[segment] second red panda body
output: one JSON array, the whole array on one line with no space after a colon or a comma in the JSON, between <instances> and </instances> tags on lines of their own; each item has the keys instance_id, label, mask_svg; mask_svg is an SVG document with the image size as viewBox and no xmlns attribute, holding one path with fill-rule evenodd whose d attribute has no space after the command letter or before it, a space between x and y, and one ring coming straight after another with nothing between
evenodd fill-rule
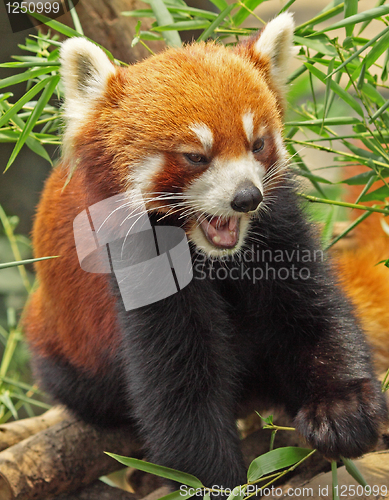
<instances>
[{"instance_id":1,"label":"second red panda body","mask_svg":"<svg viewBox=\"0 0 389 500\"><path fill-rule=\"evenodd\" d=\"M287 13L270 22L261 35L232 51L214 44L194 45L164 53L127 69L113 67L99 48L81 39L68 41L62 49L62 71L65 89L64 160L48 180L38 211L34 231L36 256L61 254L61 258L37 264L40 286L31 301L25 324L37 373L50 393L88 421L108 426L134 421L144 441L149 460L194 474L206 484L232 487L245 482L245 472L234 419L239 405L254 394L272 404L282 404L294 418L299 433L328 457L356 457L373 446L387 410L373 374L368 347L348 301L339 290L328 264L320 258L320 250L295 196L282 137L283 87L293 31L292 17ZM73 236L73 220L82 212L121 193L127 201L137 192L142 194L152 228L182 227L188 237L193 268L193 280L176 294L133 310L124 309L119 283L109 274L88 273L81 269ZM65 188L69 169L74 173Z\"/></svg>"}]
</instances>

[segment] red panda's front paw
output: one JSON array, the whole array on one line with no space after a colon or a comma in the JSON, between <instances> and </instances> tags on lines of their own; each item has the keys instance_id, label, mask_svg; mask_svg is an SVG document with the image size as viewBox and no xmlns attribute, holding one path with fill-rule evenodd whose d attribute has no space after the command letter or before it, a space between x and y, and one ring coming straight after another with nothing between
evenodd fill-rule
<instances>
[{"instance_id":1,"label":"red panda's front paw","mask_svg":"<svg viewBox=\"0 0 389 500\"><path fill-rule=\"evenodd\" d=\"M336 396L317 399L306 404L300 409L295 418L296 429L312 447L317 449L328 459L337 459L341 456L348 458L355 458L371 450L377 442L382 424L387 421L388 415L385 401L382 394L377 390L374 383L365 380L343 393L342 397Z\"/></svg>"}]
</instances>

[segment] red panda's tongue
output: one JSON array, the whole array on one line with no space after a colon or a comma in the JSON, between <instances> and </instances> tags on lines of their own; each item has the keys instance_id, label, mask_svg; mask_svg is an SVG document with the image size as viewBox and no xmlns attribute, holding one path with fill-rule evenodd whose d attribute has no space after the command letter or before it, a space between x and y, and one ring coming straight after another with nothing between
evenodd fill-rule
<instances>
[{"instance_id":1,"label":"red panda's tongue","mask_svg":"<svg viewBox=\"0 0 389 500\"><path fill-rule=\"evenodd\" d=\"M239 236L239 218L237 217L222 218L216 216L201 222L201 226L207 239L215 246L219 248L233 248L237 243Z\"/></svg>"}]
</instances>

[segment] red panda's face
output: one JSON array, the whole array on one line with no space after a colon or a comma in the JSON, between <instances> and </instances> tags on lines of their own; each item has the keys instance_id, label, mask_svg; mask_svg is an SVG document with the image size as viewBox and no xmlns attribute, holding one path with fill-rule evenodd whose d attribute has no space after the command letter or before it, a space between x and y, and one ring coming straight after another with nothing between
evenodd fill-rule
<instances>
[{"instance_id":1,"label":"red panda's face","mask_svg":"<svg viewBox=\"0 0 389 500\"><path fill-rule=\"evenodd\" d=\"M184 227L189 238L197 248L212 256L221 256L239 251L248 239L251 218L260 216L271 196L271 190L286 165L286 153L281 137L282 87L285 61L289 55L293 25L290 15L283 15L268 24L261 37L234 51L212 44L191 45L183 49L171 50L128 68L115 69L107 59L95 70L98 48L82 40L82 45L88 44L89 52L79 50L80 40L73 41L73 50L64 51L63 59L65 87L81 94L78 99L65 99L65 114L68 118L68 127L65 136L65 154L78 156L81 165L83 158L94 158L96 171L101 158L110 170L118 191L141 191L147 208L160 216ZM88 81L74 83L65 74L67 64L76 66ZM92 98L93 108L82 115L76 106L82 106L82 99Z\"/></svg>"}]
</instances>

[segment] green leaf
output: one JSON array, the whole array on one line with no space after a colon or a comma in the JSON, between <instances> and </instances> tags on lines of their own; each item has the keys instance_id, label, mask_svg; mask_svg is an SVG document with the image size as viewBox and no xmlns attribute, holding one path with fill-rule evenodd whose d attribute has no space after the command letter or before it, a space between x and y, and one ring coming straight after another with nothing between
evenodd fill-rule
<instances>
[{"instance_id":1,"label":"green leaf","mask_svg":"<svg viewBox=\"0 0 389 500\"><path fill-rule=\"evenodd\" d=\"M336 461L332 461L331 463L332 479L332 496L333 500L339 500L339 494L338 496L339 488L337 470L337 465Z\"/></svg>"},{"instance_id":2,"label":"green leaf","mask_svg":"<svg viewBox=\"0 0 389 500\"><path fill-rule=\"evenodd\" d=\"M374 64L379 57L388 49L389 41L389 33L387 33L375 44L374 44L372 48L361 63L355 70L352 75L352 80L356 80L362 69L362 67L364 64L366 69L367 69Z\"/></svg>"},{"instance_id":3,"label":"green leaf","mask_svg":"<svg viewBox=\"0 0 389 500\"><path fill-rule=\"evenodd\" d=\"M174 25L174 20L167 8L163 0L148 0L154 13L156 19L159 26L170 25ZM164 38L167 45L173 47L179 47L182 45L180 36L178 33L177 28L168 28L172 32L162 33Z\"/></svg>"},{"instance_id":4,"label":"green leaf","mask_svg":"<svg viewBox=\"0 0 389 500\"><path fill-rule=\"evenodd\" d=\"M213 4L220 10L218 11L222 11L228 7L228 2L227 4L226 0L210 0L212 4Z\"/></svg>"},{"instance_id":5,"label":"green leaf","mask_svg":"<svg viewBox=\"0 0 389 500\"><path fill-rule=\"evenodd\" d=\"M312 452L313 450L296 447L283 447L271 451L262 455L251 462L248 472L248 482L252 482L256 481L265 475L280 469L291 466L300 461Z\"/></svg>"},{"instance_id":6,"label":"green leaf","mask_svg":"<svg viewBox=\"0 0 389 500\"><path fill-rule=\"evenodd\" d=\"M297 173L302 176L312 181L314 181L319 183L330 184L334 184L330 181L320 176L314 174L309 171L301 170L300 168Z\"/></svg>"},{"instance_id":7,"label":"green leaf","mask_svg":"<svg viewBox=\"0 0 389 500\"><path fill-rule=\"evenodd\" d=\"M154 18L155 17L153 12L152 9L139 9L135 10L129 11L124 11L119 14L123 16L126 17L150 17Z\"/></svg>"},{"instance_id":8,"label":"green leaf","mask_svg":"<svg viewBox=\"0 0 389 500\"><path fill-rule=\"evenodd\" d=\"M185 499L193 497L195 494L195 492L188 490L185 492L181 490L176 490L160 498L159 500L185 500ZM205 496L204 499L205 500Z\"/></svg>"},{"instance_id":9,"label":"green leaf","mask_svg":"<svg viewBox=\"0 0 389 500\"><path fill-rule=\"evenodd\" d=\"M385 201L386 198L389 198L389 189L387 186L383 186L379 188L369 193L368 193L361 197L360 201L362 202L373 201Z\"/></svg>"},{"instance_id":10,"label":"green leaf","mask_svg":"<svg viewBox=\"0 0 389 500\"><path fill-rule=\"evenodd\" d=\"M15 114L27 103L41 90L47 85L47 79L42 80L33 87L25 94L13 105L4 114L0 119L0 127L9 122L9 121L13 116Z\"/></svg>"},{"instance_id":11,"label":"green leaf","mask_svg":"<svg viewBox=\"0 0 389 500\"><path fill-rule=\"evenodd\" d=\"M388 109L389 105L389 100L387 100L384 105L380 107L377 111L372 117L369 121L371 123L379 117L383 113Z\"/></svg>"},{"instance_id":12,"label":"green leaf","mask_svg":"<svg viewBox=\"0 0 389 500\"><path fill-rule=\"evenodd\" d=\"M330 99L331 95L331 79L327 77L326 86L325 96L324 103L323 118L322 127L326 126L325 125L325 120L328 114L332 100ZM328 67L328 73L331 73L333 70L335 62L335 58L332 58Z\"/></svg>"},{"instance_id":13,"label":"green leaf","mask_svg":"<svg viewBox=\"0 0 389 500\"><path fill-rule=\"evenodd\" d=\"M348 226L348 227L332 240L324 249L326 251L328 250L342 238L345 236L358 225L369 216L370 216L372 212L365 212Z\"/></svg>"},{"instance_id":14,"label":"green leaf","mask_svg":"<svg viewBox=\"0 0 389 500\"><path fill-rule=\"evenodd\" d=\"M8 86L15 85L24 81L29 80L41 75L46 74L53 71L57 71L59 68L58 64L55 66L51 65L51 66L38 69L30 70L24 72L10 77L5 78L0 80L0 89Z\"/></svg>"},{"instance_id":15,"label":"green leaf","mask_svg":"<svg viewBox=\"0 0 389 500\"><path fill-rule=\"evenodd\" d=\"M348 26L353 26L356 24L378 18L385 15L389 14L389 5L382 5L384 6L377 7L349 17L330 26L322 30L322 32L325 32Z\"/></svg>"},{"instance_id":16,"label":"green leaf","mask_svg":"<svg viewBox=\"0 0 389 500\"><path fill-rule=\"evenodd\" d=\"M17 411L9 395L9 391L5 391L0 397L0 401L5 405L12 414L12 415L17 421L18 417Z\"/></svg>"},{"instance_id":17,"label":"green leaf","mask_svg":"<svg viewBox=\"0 0 389 500\"><path fill-rule=\"evenodd\" d=\"M329 212L324 224L324 229L323 227L321 238L322 246L325 247L328 245L331 239L333 232L333 227L338 214L339 206L333 205L330 208Z\"/></svg>"},{"instance_id":18,"label":"green leaf","mask_svg":"<svg viewBox=\"0 0 389 500\"><path fill-rule=\"evenodd\" d=\"M171 480L199 489L204 488L204 486L199 479L192 475L166 467L150 463L142 460L118 455L106 452L105 453L124 465L165 478Z\"/></svg>"},{"instance_id":19,"label":"green leaf","mask_svg":"<svg viewBox=\"0 0 389 500\"><path fill-rule=\"evenodd\" d=\"M240 26L242 23L250 14L253 11L261 4L267 0L244 0L242 3L246 6L241 8L233 17L233 22L235 26Z\"/></svg>"},{"instance_id":20,"label":"green leaf","mask_svg":"<svg viewBox=\"0 0 389 500\"><path fill-rule=\"evenodd\" d=\"M379 160L379 158L372 152L371 151L360 148L354 144L350 142L344 140L344 144L349 148L351 152L363 158L365 158L371 160Z\"/></svg>"},{"instance_id":21,"label":"green leaf","mask_svg":"<svg viewBox=\"0 0 389 500\"><path fill-rule=\"evenodd\" d=\"M214 20L218 17L216 13L200 9L189 7L182 7L178 6L180 7L168 7L169 12L176 13L185 13L202 18L213 20Z\"/></svg>"},{"instance_id":22,"label":"green leaf","mask_svg":"<svg viewBox=\"0 0 389 500\"><path fill-rule=\"evenodd\" d=\"M222 12L217 17L211 24L200 36L197 41L204 41L208 39L213 33L215 29L219 26L230 13L232 10L236 5L237 4L231 4Z\"/></svg>"},{"instance_id":23,"label":"green leaf","mask_svg":"<svg viewBox=\"0 0 389 500\"><path fill-rule=\"evenodd\" d=\"M313 38L294 36L294 41L296 45L306 46L323 54L331 56L337 56L336 50L330 45L323 40Z\"/></svg>"},{"instance_id":24,"label":"green leaf","mask_svg":"<svg viewBox=\"0 0 389 500\"><path fill-rule=\"evenodd\" d=\"M319 126L323 123L327 126L345 125L358 124L361 122L358 118L350 117L332 117L330 118L325 118L324 123L321 118L312 120L290 121L286 122L285 126L295 126L299 127L310 126Z\"/></svg>"},{"instance_id":25,"label":"green leaf","mask_svg":"<svg viewBox=\"0 0 389 500\"><path fill-rule=\"evenodd\" d=\"M166 40L164 32L169 31L178 30L183 31L195 29L207 29L210 25L209 21L199 20L194 19L189 21L182 21L176 22L172 24L157 26L151 29L157 32L161 32Z\"/></svg>"},{"instance_id":26,"label":"green leaf","mask_svg":"<svg viewBox=\"0 0 389 500\"><path fill-rule=\"evenodd\" d=\"M335 81L331 80L331 88L336 94L362 117L364 116L363 111L361 107L357 101L338 84ZM324 83L326 79L326 75L314 66L308 63L304 63L305 65L311 73Z\"/></svg>"},{"instance_id":27,"label":"green leaf","mask_svg":"<svg viewBox=\"0 0 389 500\"><path fill-rule=\"evenodd\" d=\"M341 181L338 182L342 184L353 185L365 185L371 178L375 178L376 176L375 172L373 171L368 171L351 177Z\"/></svg>"},{"instance_id":28,"label":"green leaf","mask_svg":"<svg viewBox=\"0 0 389 500\"><path fill-rule=\"evenodd\" d=\"M5 169L6 172L14 161L19 152L29 135L32 131L44 108L50 99L59 81L60 77L61 76L57 75L51 77L47 79L47 84L34 109L28 119L11 154L10 158Z\"/></svg>"},{"instance_id":29,"label":"green leaf","mask_svg":"<svg viewBox=\"0 0 389 500\"><path fill-rule=\"evenodd\" d=\"M355 52L341 64L333 71L333 73L330 73L327 78L331 77L334 72L337 72L345 66L350 64L350 62L360 55L360 54L372 45L374 45L377 40L388 33L389 31L389 27L387 27L379 33L366 43L359 49Z\"/></svg>"},{"instance_id":30,"label":"green leaf","mask_svg":"<svg viewBox=\"0 0 389 500\"><path fill-rule=\"evenodd\" d=\"M358 34L360 35L366 28L371 22L371 20L368 20L362 24L361 28ZM380 6L384 4L386 0L378 0L375 6L376 7Z\"/></svg>"},{"instance_id":31,"label":"green leaf","mask_svg":"<svg viewBox=\"0 0 389 500\"><path fill-rule=\"evenodd\" d=\"M344 0L344 18L347 18L356 15L358 12L358 0ZM346 36L352 36L353 32L354 25L348 25L346 28Z\"/></svg>"},{"instance_id":32,"label":"green leaf","mask_svg":"<svg viewBox=\"0 0 389 500\"><path fill-rule=\"evenodd\" d=\"M52 166L52 161L49 155L46 150L38 140L31 136L29 136L26 140L26 144L29 148L32 151L36 154L40 156L50 163Z\"/></svg>"},{"instance_id":33,"label":"green leaf","mask_svg":"<svg viewBox=\"0 0 389 500\"><path fill-rule=\"evenodd\" d=\"M49 256L47 257L38 258L32 259L28 259L20 261L17 261L5 263L0 263L0 270L2 269L14 267L22 265L25 265L40 261L57 258L60 256Z\"/></svg>"},{"instance_id":34,"label":"green leaf","mask_svg":"<svg viewBox=\"0 0 389 500\"><path fill-rule=\"evenodd\" d=\"M84 34L80 21L75 8L71 0L68 0L70 13L71 15L74 26L78 34L83 36Z\"/></svg>"},{"instance_id":35,"label":"green leaf","mask_svg":"<svg viewBox=\"0 0 389 500\"><path fill-rule=\"evenodd\" d=\"M54 19L52 19L36 12L29 12L29 16L30 15L35 18L43 24L60 33L68 37L79 37L80 33L73 29L65 25Z\"/></svg>"},{"instance_id":36,"label":"green leaf","mask_svg":"<svg viewBox=\"0 0 389 500\"><path fill-rule=\"evenodd\" d=\"M300 33L305 28L309 26L314 26L331 18L342 12L344 7L344 3L343 2L338 5L333 7L333 8L326 10L325 8L320 14L306 22L298 26L295 31L296 34Z\"/></svg>"},{"instance_id":37,"label":"green leaf","mask_svg":"<svg viewBox=\"0 0 389 500\"><path fill-rule=\"evenodd\" d=\"M296 0L289 0L282 9L278 12L277 16L284 12L288 10L290 6L292 6Z\"/></svg>"},{"instance_id":38,"label":"green leaf","mask_svg":"<svg viewBox=\"0 0 389 500\"><path fill-rule=\"evenodd\" d=\"M238 485L233 489L231 493L228 497L227 500L243 500L243 499L245 496L245 490L242 486Z\"/></svg>"}]
</instances>

